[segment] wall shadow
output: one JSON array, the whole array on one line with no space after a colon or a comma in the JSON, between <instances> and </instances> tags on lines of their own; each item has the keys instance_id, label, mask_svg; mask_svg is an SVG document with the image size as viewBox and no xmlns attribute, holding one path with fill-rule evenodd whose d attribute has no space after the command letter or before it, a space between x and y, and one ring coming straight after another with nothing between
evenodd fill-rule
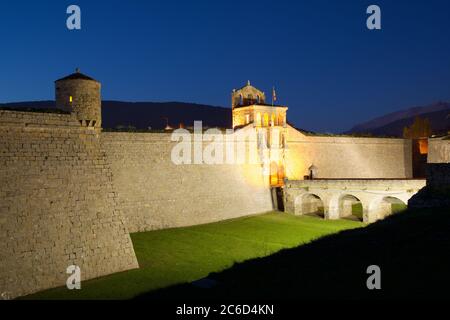
<instances>
[{"instance_id":1,"label":"wall shadow","mask_svg":"<svg viewBox=\"0 0 450 320\"><path fill-rule=\"evenodd\" d=\"M450 254L450 208L422 209L408 210L397 214L363 228L345 231L319 239L309 244L281 251L271 256L240 263L223 272L210 274L208 278L214 286L202 288L193 284L184 284L141 295L136 299L153 299L189 301L221 301L233 299L263 299L286 300L311 299L395 299L415 298L438 299L448 298L447 288L450 284ZM368 276L366 270L369 265L378 265L381 269L381 282L382 290L368 290L366 284Z\"/></svg>"}]
</instances>

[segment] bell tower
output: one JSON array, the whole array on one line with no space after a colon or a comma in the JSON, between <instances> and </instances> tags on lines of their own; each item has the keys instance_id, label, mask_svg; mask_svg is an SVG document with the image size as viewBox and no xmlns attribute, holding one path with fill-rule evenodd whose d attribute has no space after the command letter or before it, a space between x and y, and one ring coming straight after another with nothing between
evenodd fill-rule
<instances>
[{"instance_id":1,"label":"bell tower","mask_svg":"<svg viewBox=\"0 0 450 320\"><path fill-rule=\"evenodd\" d=\"M279 187L283 185L286 170L285 159L287 128L286 116L288 108L284 106L271 104L266 104L266 97L264 93L251 85L249 80L246 85L240 89L232 91L232 109L233 129L238 129L243 127L252 126L256 131L258 138L258 144L259 152L263 166L263 172L268 175L269 180L271 187Z\"/></svg>"},{"instance_id":2,"label":"bell tower","mask_svg":"<svg viewBox=\"0 0 450 320\"><path fill-rule=\"evenodd\" d=\"M255 104L265 104L265 94L261 91L251 85L249 80L246 85L240 89L236 90L233 90L232 95L232 108L252 105Z\"/></svg>"},{"instance_id":3,"label":"bell tower","mask_svg":"<svg viewBox=\"0 0 450 320\"><path fill-rule=\"evenodd\" d=\"M265 93L251 85L249 80L246 85L240 89L232 91L232 110L233 128L245 126L251 123L256 127L272 127L276 126L281 127L286 127L286 119L287 107L278 105L266 104L266 98Z\"/></svg>"}]
</instances>

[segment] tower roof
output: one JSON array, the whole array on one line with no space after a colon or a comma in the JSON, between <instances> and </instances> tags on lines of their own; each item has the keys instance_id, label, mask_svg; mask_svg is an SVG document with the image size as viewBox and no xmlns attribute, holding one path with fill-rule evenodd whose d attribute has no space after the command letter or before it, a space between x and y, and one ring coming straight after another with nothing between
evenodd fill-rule
<instances>
[{"instance_id":1,"label":"tower roof","mask_svg":"<svg viewBox=\"0 0 450 320\"><path fill-rule=\"evenodd\" d=\"M74 73L62 78L55 81L56 82L67 80L87 80L94 81L98 82L98 81L80 72L81 71L77 68L75 72L76 73Z\"/></svg>"},{"instance_id":2,"label":"tower roof","mask_svg":"<svg viewBox=\"0 0 450 320\"><path fill-rule=\"evenodd\" d=\"M247 88L252 88L258 91L261 91L252 85L251 84L249 79L246 84L240 88L234 91L239 91L244 89Z\"/></svg>"}]
</instances>

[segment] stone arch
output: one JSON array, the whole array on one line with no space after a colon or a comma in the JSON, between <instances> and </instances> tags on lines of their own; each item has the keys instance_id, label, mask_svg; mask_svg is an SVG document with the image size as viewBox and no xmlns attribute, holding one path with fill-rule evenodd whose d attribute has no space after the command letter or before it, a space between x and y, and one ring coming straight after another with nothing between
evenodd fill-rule
<instances>
[{"instance_id":1,"label":"stone arch","mask_svg":"<svg viewBox=\"0 0 450 320\"><path fill-rule=\"evenodd\" d=\"M295 214L298 215L311 215L318 216L324 218L326 213L324 213L325 209L324 202L317 194L309 193L305 193L307 194L302 194L296 197L294 206Z\"/></svg>"},{"instance_id":2,"label":"stone arch","mask_svg":"<svg viewBox=\"0 0 450 320\"><path fill-rule=\"evenodd\" d=\"M350 194L341 194L338 199L337 207L338 213L338 218L343 218L362 221L364 220L364 207L362 202L359 198L354 195Z\"/></svg>"},{"instance_id":3,"label":"stone arch","mask_svg":"<svg viewBox=\"0 0 450 320\"><path fill-rule=\"evenodd\" d=\"M407 208L407 201L400 199L402 197L390 196L383 196L373 200L370 205L369 210L372 220L373 221L383 219L388 216L402 211Z\"/></svg>"}]
</instances>

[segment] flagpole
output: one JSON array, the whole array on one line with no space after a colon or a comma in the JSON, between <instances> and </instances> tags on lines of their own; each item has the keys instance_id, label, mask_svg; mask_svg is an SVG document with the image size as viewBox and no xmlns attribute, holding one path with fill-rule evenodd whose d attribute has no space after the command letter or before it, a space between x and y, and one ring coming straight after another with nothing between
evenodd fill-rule
<instances>
[{"instance_id":1,"label":"flagpole","mask_svg":"<svg viewBox=\"0 0 450 320\"><path fill-rule=\"evenodd\" d=\"M273 86L272 93L272 108L274 105L274 88Z\"/></svg>"}]
</instances>

